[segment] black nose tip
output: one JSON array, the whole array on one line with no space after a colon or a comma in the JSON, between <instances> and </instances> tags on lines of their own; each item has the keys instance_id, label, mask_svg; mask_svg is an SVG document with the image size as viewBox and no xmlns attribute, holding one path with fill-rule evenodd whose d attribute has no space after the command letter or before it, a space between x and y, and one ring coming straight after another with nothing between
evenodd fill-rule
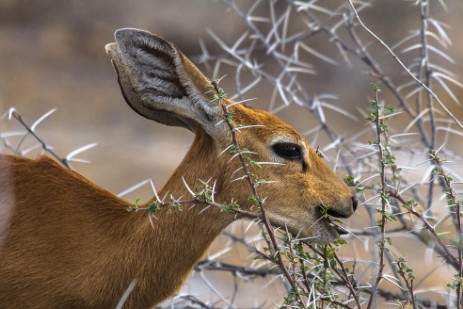
<instances>
[{"instance_id":1,"label":"black nose tip","mask_svg":"<svg viewBox=\"0 0 463 309\"><path fill-rule=\"evenodd\" d=\"M352 207L354 212L357 210L358 206L358 201L356 197L354 196L350 199L352 199Z\"/></svg>"},{"instance_id":2,"label":"black nose tip","mask_svg":"<svg viewBox=\"0 0 463 309\"><path fill-rule=\"evenodd\" d=\"M327 208L324 206L319 206L319 210L321 214L325 214L325 213L332 217L345 219L349 217L357 210L358 206L358 202L357 198L354 196L352 197L351 198L352 208L346 207L344 207L336 209L331 208ZM347 206L349 205L344 205Z\"/></svg>"}]
</instances>

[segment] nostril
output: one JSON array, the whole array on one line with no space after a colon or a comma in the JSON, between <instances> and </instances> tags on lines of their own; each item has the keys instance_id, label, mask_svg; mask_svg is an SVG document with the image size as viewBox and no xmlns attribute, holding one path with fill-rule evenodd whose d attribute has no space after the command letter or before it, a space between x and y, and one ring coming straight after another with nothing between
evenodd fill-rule
<instances>
[{"instance_id":1,"label":"nostril","mask_svg":"<svg viewBox=\"0 0 463 309\"><path fill-rule=\"evenodd\" d=\"M348 218L350 215L344 213L333 209L327 209L326 212L329 216L337 218Z\"/></svg>"},{"instance_id":2,"label":"nostril","mask_svg":"<svg viewBox=\"0 0 463 309\"><path fill-rule=\"evenodd\" d=\"M354 212L357 210L358 206L358 201L356 197L354 196L350 199L352 199L352 207Z\"/></svg>"}]
</instances>

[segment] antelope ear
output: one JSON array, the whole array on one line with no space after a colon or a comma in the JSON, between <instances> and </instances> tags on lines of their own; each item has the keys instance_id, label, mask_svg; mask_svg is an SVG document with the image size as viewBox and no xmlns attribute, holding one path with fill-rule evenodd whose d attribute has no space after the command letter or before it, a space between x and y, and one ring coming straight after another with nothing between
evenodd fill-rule
<instances>
[{"instance_id":1,"label":"antelope ear","mask_svg":"<svg viewBox=\"0 0 463 309\"><path fill-rule=\"evenodd\" d=\"M222 117L221 107L214 103L214 92L208 80L191 61L187 58L171 43L158 36L142 30L126 28L115 31L116 43L106 44L106 51L111 55L113 65L117 73L121 90L126 101L136 112L145 117L163 124L184 127L194 132L198 125L202 126L208 134L212 135L216 130L215 126Z\"/></svg>"}]
</instances>

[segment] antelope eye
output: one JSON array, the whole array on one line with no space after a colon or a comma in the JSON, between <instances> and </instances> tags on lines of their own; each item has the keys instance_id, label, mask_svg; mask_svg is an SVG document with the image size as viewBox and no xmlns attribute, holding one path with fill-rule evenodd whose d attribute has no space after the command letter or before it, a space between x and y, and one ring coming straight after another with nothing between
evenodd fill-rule
<instances>
[{"instance_id":1,"label":"antelope eye","mask_svg":"<svg viewBox=\"0 0 463 309\"><path fill-rule=\"evenodd\" d=\"M302 160L303 156L302 155L302 151L301 147L297 144L289 143L277 143L272 146L273 151L279 156L284 159L294 161L298 161Z\"/></svg>"}]
</instances>

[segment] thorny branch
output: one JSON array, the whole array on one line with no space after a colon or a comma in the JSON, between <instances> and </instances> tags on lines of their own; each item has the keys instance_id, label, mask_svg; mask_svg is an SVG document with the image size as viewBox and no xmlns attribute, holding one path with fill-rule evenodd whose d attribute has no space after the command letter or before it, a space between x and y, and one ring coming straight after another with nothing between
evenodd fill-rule
<instances>
[{"instance_id":1,"label":"thorny branch","mask_svg":"<svg viewBox=\"0 0 463 309\"><path fill-rule=\"evenodd\" d=\"M298 288L296 283L287 268L284 262L275 236L273 227L265 211L262 198L258 195L256 184L249 170L248 165L244 158L243 151L237 141L235 127L233 120L233 113L228 108L224 101L226 95L223 89L219 88L217 82L213 81L211 83L216 93L216 98L219 104L222 108L224 118L228 126L231 135L233 147L238 156L245 178L249 185L253 199L257 204L260 216L259 216L265 226L265 230L268 234L271 242L273 252L272 253L272 258L276 260L276 262L291 286L292 289L296 291ZM302 304L302 299L299 300Z\"/></svg>"},{"instance_id":2,"label":"thorny branch","mask_svg":"<svg viewBox=\"0 0 463 309\"><path fill-rule=\"evenodd\" d=\"M198 273L225 271L237 278L230 294L233 301L225 306L238 308L233 299L239 299L240 279L264 278L286 290L288 303L313 308L328 307L353 308L393 301L403 307L424 308L457 308L462 306L463 252L461 213L462 156L450 146L461 144L462 126L457 116L450 112L449 103L435 95L443 92L456 101L458 96L452 92L453 88L463 86L456 76L440 63L450 57L442 50L450 46L447 26L433 17L435 6L428 0L417 0L414 7L419 19L418 28L404 34L400 42L391 47L363 21L365 16L382 5L381 1L339 0L336 8L323 1L260 0L249 3L225 0L232 12L241 18L246 30L234 44L226 44L221 33L212 34L224 52L219 54L204 53L199 62L214 63L214 76L220 71L223 64L233 65L236 70L237 97L242 101L254 89L269 83L272 90L269 109L276 112L295 107L309 111L312 118L307 135L315 145L323 136L330 144L319 151L349 175L346 180L356 191L364 209L371 214L373 223L369 228L364 224L350 228L349 245L321 248L313 246L309 249L285 236L285 241L279 244L270 223L265 220L265 206L258 202L260 213L249 213L231 205L215 203L200 192L191 200L158 201L144 209L138 205L134 211L146 211L154 215L159 207L188 207L194 204L238 212L243 216L262 221L272 251L270 255L258 249L257 243L264 237L248 239L225 232L225 236L251 253L263 257L267 264L238 266L215 259L204 259L195 267ZM339 68L343 62L350 66L356 58L375 82L379 82L389 104L397 107L399 111L387 115L389 134L378 132L379 123L354 134L339 132L334 124L340 116L359 120L352 108L333 101L336 95L313 93L307 86L322 63ZM395 245L399 238L419 242L431 256L430 267L443 272L450 266L455 269L453 278L430 289L422 283L430 273L419 272L421 265L409 257L417 253L403 252ZM41 148L66 166L69 160L61 158L16 112L12 115L26 130L23 136L31 136L39 143ZM188 304L195 308L223 308L223 302L188 295L176 300L179 308ZM388 73L383 53L398 63L407 77L400 79ZM243 156L238 152L241 165L256 201L261 201ZM23 154L8 137L0 132L0 148ZM365 140L365 135L374 132L383 138L370 146ZM402 53L414 53L415 57L410 63L401 59L398 47L404 48ZM379 255L361 256L356 250L371 250L372 245ZM346 247L354 252L352 258L341 258ZM365 278L364 274L370 273L376 261L378 265L373 278ZM320 52L316 49L324 43L333 53ZM398 289L392 291L383 287L386 280ZM368 105L360 106L362 118L367 116ZM308 63L305 52L319 64ZM364 92L357 101L362 103L368 94ZM270 300L280 305L282 300Z\"/></svg>"},{"instance_id":3,"label":"thorny branch","mask_svg":"<svg viewBox=\"0 0 463 309\"><path fill-rule=\"evenodd\" d=\"M37 142L39 142L39 143L44 151L47 152L67 168L70 168L68 162L65 158L61 158L45 141L40 138L32 128L32 127L27 124L23 119L20 114L15 111L16 110L11 109L10 112L11 117L15 118L27 131L30 135L34 137ZM25 133L22 139L23 140L27 137ZM18 144L21 145L22 141Z\"/></svg>"},{"instance_id":4,"label":"thorny branch","mask_svg":"<svg viewBox=\"0 0 463 309\"><path fill-rule=\"evenodd\" d=\"M375 199L381 201L379 225L382 244L378 284L384 270L387 277L390 270L394 278L399 278L400 270L396 264L394 255L383 247L389 240L389 236L405 234L414 237L440 255L448 264L460 270L459 255L450 254L447 243L437 231L437 227L445 222L445 215L433 225L428 222L433 219L431 210L436 210L434 198L436 180L450 201L458 201L458 192L445 184L445 170L438 160L432 158L439 131L463 136L459 130L441 128L438 124L443 118L437 119L434 115L443 115L438 106L446 113L448 128L453 124L461 128L460 122L434 93L432 80L445 73L447 81L461 87L455 76L431 61L429 51L445 56L427 41L430 37L441 43L449 43L441 23L430 17L429 2L421 0L417 2L420 14L420 28L396 45L401 45L417 38L420 43L404 49L420 52L409 68L389 46L365 25L358 13L368 11L370 3L359 1L346 1L336 9L326 7L317 1L287 1L297 12L289 16L289 9L281 9L281 16L276 13L276 1L268 3L273 13L267 20L272 26L267 30L258 23L266 21L257 13L259 5L267 3L259 0L247 10L234 1L227 2L249 27L251 33L247 35L252 42L248 48L245 34L230 48L215 35L216 40L239 70L240 75L244 75L244 68L248 68L253 76L262 76L257 82L269 81L278 91L282 101L304 107L314 103L314 95L309 95L308 91L299 88L296 83L302 80L301 75L287 69L293 65L308 67L298 56L297 51L303 41L306 46L309 39L325 34L338 48L344 59L348 59L343 52L362 61L370 71L372 76L380 81L388 92L392 93L400 110L388 116L392 121L404 111L410 120L403 132L395 123L391 124L391 134L380 149L364 155L359 155L363 150L351 144L358 143L360 134L348 139L340 137L324 119L319 105L311 110L321 124L308 132L317 132L314 136L327 127L331 130L324 131L336 149L345 149L337 152L343 163L348 162L346 154L356 158L356 163L348 163L347 170L352 177L351 182L363 196L363 203L369 210ZM404 147L400 138L415 135L414 141L420 141L431 155L429 171L436 170L432 173L424 172L432 181L428 183L417 183L409 177L404 166L390 161L386 171L383 163L377 164L372 161L372 156L384 151L379 157L396 161L394 151L415 154L413 147ZM371 51L375 41L397 61L413 81L401 85L385 72L380 55ZM403 204L394 200L395 193L406 195L417 202L423 210L419 220L424 225L420 227L406 216L407 210L403 211ZM250 62L262 49L283 69L282 74L272 76L264 70L265 62ZM307 30L296 33L291 33L278 22L291 18L296 19L299 13L308 18ZM414 307L418 305L425 307L432 306L432 302L416 299L412 290L410 297ZM460 235L459 210L450 212L454 220L455 229ZM353 231L354 235L369 238L378 234L367 230ZM374 42L364 43L364 32L374 37ZM382 195L367 197L364 193L378 192L378 187L382 188ZM459 209L460 203L451 202L449 210ZM424 231L431 228L432 238L424 237ZM226 56L213 56L219 65ZM418 98L414 108L409 100L414 95ZM393 226L386 228L387 220L396 220ZM405 289L405 283L398 280L397 284L401 289ZM330 16L332 23L328 24L322 15ZM379 296L388 299L375 284ZM456 294L461 294L457 280L455 284ZM406 88L415 87L410 93L403 93ZM416 127L417 133L407 133L412 127ZM429 24L435 25L436 34L430 29ZM447 85L440 84L453 97ZM457 182L450 180L450 187L454 188ZM245 91L239 91L240 98L244 98ZM282 76L287 76L290 82L285 83ZM440 245L432 246L433 239ZM374 169L378 175L369 174ZM307 276L303 276L303 281L307 283ZM406 282L411 291L414 287ZM272 95L273 102L278 95ZM347 38L341 30L346 30ZM375 183L374 179L379 179L379 184ZM289 48L293 42L294 49ZM373 294L370 303L375 299ZM433 101L439 103L435 107ZM384 269L386 261L389 265ZM392 244L391 249L396 250Z\"/></svg>"}]
</instances>

